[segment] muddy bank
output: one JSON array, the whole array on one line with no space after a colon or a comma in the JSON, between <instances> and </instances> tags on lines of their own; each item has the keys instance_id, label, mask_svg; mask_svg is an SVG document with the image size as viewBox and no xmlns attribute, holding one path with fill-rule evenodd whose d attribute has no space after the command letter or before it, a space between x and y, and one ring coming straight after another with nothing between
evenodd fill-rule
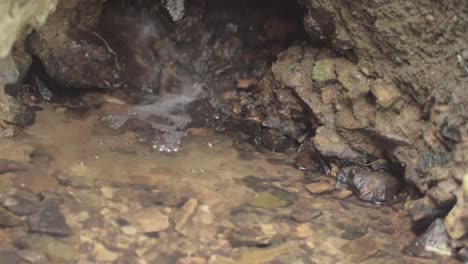
<instances>
[{"instance_id":1,"label":"muddy bank","mask_svg":"<svg viewBox=\"0 0 468 264\"><path fill-rule=\"evenodd\" d=\"M296 166L310 172L321 170L331 178L319 180L309 187L311 193L326 193L339 186L366 202L381 204L405 203L407 214L413 219L415 232L428 231L414 244L423 245L426 237L436 233L446 247L422 246L429 251L466 259L467 190L461 187L467 180L467 78L468 7L465 1L447 1L443 3L398 1L390 4L377 1L370 3L339 1L302 1L291 3L284 1L238 1L218 1L212 4L205 1L164 1L158 4L151 1L108 1L60 0L55 12L43 27L20 38L9 56L1 62L2 75L8 84L6 93L32 95L37 99L31 102L58 100L60 93L78 93L98 89L111 96L106 99L122 105L130 103L132 107L121 106L103 119L116 129L131 129L156 150L175 151L190 125L240 132L243 140L256 146L256 150L280 152L297 148ZM5 136L12 136L16 128L31 125L35 112L10 95L4 95L2 117ZM425 254L412 249L413 254Z\"/></svg>"}]
</instances>

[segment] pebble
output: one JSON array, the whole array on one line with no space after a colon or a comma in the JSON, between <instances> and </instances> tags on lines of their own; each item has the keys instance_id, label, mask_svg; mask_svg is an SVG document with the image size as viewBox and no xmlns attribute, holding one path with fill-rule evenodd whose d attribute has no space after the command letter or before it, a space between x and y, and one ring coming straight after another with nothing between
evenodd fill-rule
<instances>
[{"instance_id":1,"label":"pebble","mask_svg":"<svg viewBox=\"0 0 468 264\"><path fill-rule=\"evenodd\" d=\"M332 194L334 198L341 199L346 199L352 196L353 192L350 190L344 189L340 189L338 190L334 190Z\"/></svg>"},{"instance_id":2,"label":"pebble","mask_svg":"<svg viewBox=\"0 0 468 264\"><path fill-rule=\"evenodd\" d=\"M303 224L301 224L296 227L295 232L295 236L299 238L307 238L313 236L314 234L313 230L311 229L311 225L307 223Z\"/></svg>"},{"instance_id":3,"label":"pebble","mask_svg":"<svg viewBox=\"0 0 468 264\"><path fill-rule=\"evenodd\" d=\"M334 190L336 183L336 181L335 180L330 178L331 179L322 179L316 182L310 183L305 185L305 187L310 193L315 194L321 194L330 192Z\"/></svg>"},{"instance_id":4,"label":"pebble","mask_svg":"<svg viewBox=\"0 0 468 264\"><path fill-rule=\"evenodd\" d=\"M105 198L112 199L114 196L114 189L110 187L103 187L100 189L102 194Z\"/></svg>"},{"instance_id":5,"label":"pebble","mask_svg":"<svg viewBox=\"0 0 468 264\"><path fill-rule=\"evenodd\" d=\"M121 229L122 233L129 236L133 236L137 234L137 229L135 227L131 226L123 226L119 229Z\"/></svg>"},{"instance_id":6,"label":"pebble","mask_svg":"<svg viewBox=\"0 0 468 264\"><path fill-rule=\"evenodd\" d=\"M291 213L291 218L295 221L301 223L308 222L322 215L322 211L315 209L311 208L297 207Z\"/></svg>"},{"instance_id":7,"label":"pebble","mask_svg":"<svg viewBox=\"0 0 468 264\"><path fill-rule=\"evenodd\" d=\"M95 256L96 261L101 262L113 262L118 259L119 255L119 254L116 253L109 250L103 245L99 243L96 243L94 247L93 253Z\"/></svg>"},{"instance_id":8,"label":"pebble","mask_svg":"<svg viewBox=\"0 0 468 264\"><path fill-rule=\"evenodd\" d=\"M182 233L182 229L189 219L195 212L198 205L198 200L191 198L185 203L174 219L175 225L175 230L179 232L180 233Z\"/></svg>"},{"instance_id":9,"label":"pebble","mask_svg":"<svg viewBox=\"0 0 468 264\"><path fill-rule=\"evenodd\" d=\"M158 209L154 208L145 208L141 210L133 213L125 219L130 223L141 228L142 232L148 233L160 232L170 227L168 216L161 213Z\"/></svg>"}]
</instances>

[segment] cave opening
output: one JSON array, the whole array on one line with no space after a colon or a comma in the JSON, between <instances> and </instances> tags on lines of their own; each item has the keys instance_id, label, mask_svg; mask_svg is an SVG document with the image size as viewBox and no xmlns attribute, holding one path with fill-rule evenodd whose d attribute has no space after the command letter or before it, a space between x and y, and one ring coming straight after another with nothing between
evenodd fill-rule
<instances>
[{"instance_id":1,"label":"cave opening","mask_svg":"<svg viewBox=\"0 0 468 264\"><path fill-rule=\"evenodd\" d=\"M255 0L191 0L60 0L45 24L20 36L6 60L0 60L0 84L3 96L0 101L0 136L14 138L4 141L0 154L0 199L0 229L9 239L0 242L12 256L29 261L33 253L51 263L71 263L78 260L96 263L177 263L181 264L252 263L383 263L399 261L436 263L466 258L467 247L462 237L463 203L460 171L446 169L456 163L462 135L455 127L463 122L458 118L449 121L444 115L449 106L436 106L437 98L421 105L424 95L405 91L411 85L404 75L394 77L392 68L372 62L381 55L396 65L404 64L397 49L398 45L383 41L386 17L378 4L359 9L352 3L322 5L321 1ZM6 67L13 63L17 80L3 83ZM355 24L342 24L352 17Z\"/></svg>"}]
</instances>

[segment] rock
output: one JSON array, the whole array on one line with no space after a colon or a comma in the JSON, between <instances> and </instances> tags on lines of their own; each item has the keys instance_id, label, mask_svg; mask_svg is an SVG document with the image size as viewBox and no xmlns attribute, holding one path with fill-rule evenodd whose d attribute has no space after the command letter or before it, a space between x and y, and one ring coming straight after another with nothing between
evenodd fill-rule
<instances>
[{"instance_id":1,"label":"rock","mask_svg":"<svg viewBox=\"0 0 468 264\"><path fill-rule=\"evenodd\" d=\"M0 83L9 84L13 84L17 82L18 81L19 73L15 63L12 57L10 56L5 56L7 57L3 58L2 59L0 55Z\"/></svg>"},{"instance_id":2,"label":"rock","mask_svg":"<svg viewBox=\"0 0 468 264\"><path fill-rule=\"evenodd\" d=\"M356 159L360 156L357 152L353 151L342 137L338 134L334 128L324 126L320 127L316 130L316 134L313 139L313 143L316 149L323 155L327 157L334 157L344 159Z\"/></svg>"},{"instance_id":3,"label":"rock","mask_svg":"<svg viewBox=\"0 0 468 264\"><path fill-rule=\"evenodd\" d=\"M305 15L303 20L304 28L308 35L310 39L314 42L325 42L330 40L333 35L335 31L335 24L332 16L326 12L320 11L309 10L309 12Z\"/></svg>"},{"instance_id":4,"label":"rock","mask_svg":"<svg viewBox=\"0 0 468 264\"><path fill-rule=\"evenodd\" d=\"M372 88L372 92L373 94L376 98L378 102L382 107L387 108L391 107L394 102L401 96L400 92L394 87L391 85L385 83L382 79L378 79L373 83Z\"/></svg>"},{"instance_id":5,"label":"rock","mask_svg":"<svg viewBox=\"0 0 468 264\"><path fill-rule=\"evenodd\" d=\"M267 191L271 189L271 185L265 179L255 176L247 176L242 179L242 180L246 185L248 188L256 192L263 192Z\"/></svg>"},{"instance_id":6,"label":"rock","mask_svg":"<svg viewBox=\"0 0 468 264\"><path fill-rule=\"evenodd\" d=\"M335 179L331 178L324 178L312 183L306 184L305 187L310 193L315 194L319 194L328 193L334 190L335 188L336 183Z\"/></svg>"},{"instance_id":7,"label":"rock","mask_svg":"<svg viewBox=\"0 0 468 264\"><path fill-rule=\"evenodd\" d=\"M20 3L14 0L9 0L5 1L2 1L0 5L0 32L2 32L2 36L0 39L0 58L6 57L14 43L23 31L24 28L29 25L36 28L45 23L48 14L54 11L57 1L58 0L41 0L28 2L20 4Z\"/></svg>"},{"instance_id":8,"label":"rock","mask_svg":"<svg viewBox=\"0 0 468 264\"><path fill-rule=\"evenodd\" d=\"M264 146L272 151L277 152L283 152L290 148L292 145L292 140L289 138L276 131L271 129L266 129L268 130L262 130L263 132L261 136L261 140L263 145Z\"/></svg>"},{"instance_id":9,"label":"rock","mask_svg":"<svg viewBox=\"0 0 468 264\"><path fill-rule=\"evenodd\" d=\"M121 70L117 55L102 36L95 32L88 29L97 25L99 16L102 10L102 2L100 1L77 5L70 9L65 2L59 1L57 11L50 16L45 25L30 36L28 40L32 55L37 57L42 64L48 77L61 86L76 88L114 88L120 85L119 79ZM82 41L85 39L89 39L89 41Z\"/></svg>"},{"instance_id":10,"label":"rock","mask_svg":"<svg viewBox=\"0 0 468 264\"><path fill-rule=\"evenodd\" d=\"M452 250L450 244L450 239L445 229L442 219L439 218L434 221L422 235L416 239L415 243L414 243L417 248L421 248L427 251L436 253L441 255L452 256Z\"/></svg>"},{"instance_id":11,"label":"rock","mask_svg":"<svg viewBox=\"0 0 468 264\"><path fill-rule=\"evenodd\" d=\"M206 259L205 259L201 257L185 257L178 260L177 264L206 264Z\"/></svg>"},{"instance_id":12,"label":"rock","mask_svg":"<svg viewBox=\"0 0 468 264\"><path fill-rule=\"evenodd\" d=\"M234 260L233 259L218 255L213 255L209 258L208 263L209 264L236 264L238 263Z\"/></svg>"},{"instance_id":13,"label":"rock","mask_svg":"<svg viewBox=\"0 0 468 264\"><path fill-rule=\"evenodd\" d=\"M273 195L272 193L268 192L262 192L257 195L253 198L247 201L246 204L255 207L257 207L269 209L280 207L286 207L292 204L289 201L283 200Z\"/></svg>"},{"instance_id":14,"label":"rock","mask_svg":"<svg viewBox=\"0 0 468 264\"><path fill-rule=\"evenodd\" d=\"M110 187L103 187L100 189L103 196L108 199L112 199L114 195L114 189Z\"/></svg>"},{"instance_id":15,"label":"rock","mask_svg":"<svg viewBox=\"0 0 468 264\"><path fill-rule=\"evenodd\" d=\"M58 206L52 204L48 204L40 208L37 213L34 214L27 217L27 223L29 227L29 230L33 232L46 233L53 235L62 236L67 236L72 234L72 230L68 225L65 219Z\"/></svg>"},{"instance_id":16,"label":"rock","mask_svg":"<svg viewBox=\"0 0 468 264\"><path fill-rule=\"evenodd\" d=\"M178 213L174 218L175 228L175 230L181 233L184 226L190 218L195 212L198 205L198 200L192 198L188 201L187 201Z\"/></svg>"},{"instance_id":17,"label":"rock","mask_svg":"<svg viewBox=\"0 0 468 264\"><path fill-rule=\"evenodd\" d=\"M464 263L468 263L468 247L465 247L461 249L457 252L457 258Z\"/></svg>"},{"instance_id":18,"label":"rock","mask_svg":"<svg viewBox=\"0 0 468 264\"><path fill-rule=\"evenodd\" d=\"M24 224L23 220L15 215L4 209L0 207L0 227L11 227L20 226Z\"/></svg>"},{"instance_id":19,"label":"rock","mask_svg":"<svg viewBox=\"0 0 468 264\"><path fill-rule=\"evenodd\" d=\"M304 207L300 206L302 207L296 207L291 213L291 218L295 221L301 223L309 222L310 221L322 215L322 211L316 209Z\"/></svg>"},{"instance_id":20,"label":"rock","mask_svg":"<svg viewBox=\"0 0 468 264\"><path fill-rule=\"evenodd\" d=\"M27 263L38 264L49 264L49 262L45 256L44 255L34 251L28 250L20 250L18 253L19 256L21 256L21 258L27 261L29 262Z\"/></svg>"},{"instance_id":21,"label":"rock","mask_svg":"<svg viewBox=\"0 0 468 264\"><path fill-rule=\"evenodd\" d=\"M70 245L63 241L50 236L44 235L38 235L40 236L35 236L31 238L28 242L29 245L33 250L43 254L53 263L70 263L74 260L77 253L75 250L74 246Z\"/></svg>"},{"instance_id":22,"label":"rock","mask_svg":"<svg viewBox=\"0 0 468 264\"><path fill-rule=\"evenodd\" d=\"M26 106L21 103L16 99L9 95L5 94L1 82L0 85L0 119L8 123L9 123L21 126L28 126L33 124L35 120L35 112L31 110L28 106Z\"/></svg>"},{"instance_id":23,"label":"rock","mask_svg":"<svg viewBox=\"0 0 468 264\"><path fill-rule=\"evenodd\" d=\"M122 233L128 236L135 236L137 233L137 229L135 227L131 226L123 226L119 229L121 229Z\"/></svg>"},{"instance_id":24,"label":"rock","mask_svg":"<svg viewBox=\"0 0 468 264\"><path fill-rule=\"evenodd\" d=\"M12 195L6 196L2 203L2 205L15 214L21 216L30 215L38 211L39 203L38 197L31 193L26 191L18 191Z\"/></svg>"},{"instance_id":25,"label":"rock","mask_svg":"<svg viewBox=\"0 0 468 264\"><path fill-rule=\"evenodd\" d=\"M314 235L314 231L312 229L310 224L308 223L304 223L297 226L296 227L294 235L299 238L301 238L301 239L310 237Z\"/></svg>"},{"instance_id":26,"label":"rock","mask_svg":"<svg viewBox=\"0 0 468 264\"><path fill-rule=\"evenodd\" d=\"M333 190L332 196L338 199L346 199L352 196L353 192L351 190L345 189L338 189L334 191Z\"/></svg>"},{"instance_id":27,"label":"rock","mask_svg":"<svg viewBox=\"0 0 468 264\"><path fill-rule=\"evenodd\" d=\"M20 162L15 161L6 159L0 159L0 174L11 172L27 171L31 168L30 167Z\"/></svg>"},{"instance_id":28,"label":"rock","mask_svg":"<svg viewBox=\"0 0 468 264\"><path fill-rule=\"evenodd\" d=\"M399 189L399 182L396 178L389 174L384 172L373 172L363 169L352 167L353 168L344 169L342 173L338 177L340 182L348 185L358 197L360 199L366 202L371 202L379 204L392 202Z\"/></svg>"},{"instance_id":29,"label":"rock","mask_svg":"<svg viewBox=\"0 0 468 264\"><path fill-rule=\"evenodd\" d=\"M268 232L264 232L260 225L253 225L248 227L243 227L235 229L228 237L229 242L232 247L263 247L271 245L273 240L278 236L275 230L268 230Z\"/></svg>"},{"instance_id":30,"label":"rock","mask_svg":"<svg viewBox=\"0 0 468 264\"><path fill-rule=\"evenodd\" d=\"M466 202L463 198L462 190L458 190L457 195L457 201L454 207L450 211L445 218L444 223L445 228L447 232L451 238L456 240L460 239L466 235L467 231L468 225L466 221L468 218L468 208Z\"/></svg>"},{"instance_id":31,"label":"rock","mask_svg":"<svg viewBox=\"0 0 468 264\"><path fill-rule=\"evenodd\" d=\"M439 207L448 207L452 206L455 202L456 201L455 196L456 191L459 189L459 184L457 183L452 179L446 179L448 180L443 180L439 181L436 185L428 190L426 194L433 199L433 200L437 205Z\"/></svg>"},{"instance_id":32,"label":"rock","mask_svg":"<svg viewBox=\"0 0 468 264\"><path fill-rule=\"evenodd\" d=\"M414 223L419 222L427 222L427 223L431 222L442 215L444 211L436 207L436 205L429 196L425 196L419 199L407 201L404 206L405 209L408 213Z\"/></svg>"},{"instance_id":33,"label":"rock","mask_svg":"<svg viewBox=\"0 0 468 264\"><path fill-rule=\"evenodd\" d=\"M167 229L170 225L168 216L165 215L155 208L145 208L138 211L130 213L132 214L128 216L127 215L126 219L130 223L138 227L145 233L149 233L160 232Z\"/></svg>"},{"instance_id":34,"label":"rock","mask_svg":"<svg viewBox=\"0 0 468 264\"><path fill-rule=\"evenodd\" d=\"M100 243L95 243L93 251L93 253L95 256L96 261L101 262L113 262L118 259L120 255L107 249L105 246Z\"/></svg>"},{"instance_id":35,"label":"rock","mask_svg":"<svg viewBox=\"0 0 468 264\"><path fill-rule=\"evenodd\" d=\"M14 251L0 250L0 259L2 264L29 264L29 262L24 260L23 258L19 256L17 252Z\"/></svg>"},{"instance_id":36,"label":"rock","mask_svg":"<svg viewBox=\"0 0 468 264\"><path fill-rule=\"evenodd\" d=\"M354 64L349 61L342 59L338 59L335 61L336 71L338 75L338 80L343 86L347 91L347 97L351 99L355 99L364 96L371 90L369 81L366 76L361 73L357 65Z\"/></svg>"},{"instance_id":37,"label":"rock","mask_svg":"<svg viewBox=\"0 0 468 264\"><path fill-rule=\"evenodd\" d=\"M256 249L250 250L242 254L237 261L238 264L265 264L270 262L276 258L283 255L289 254L293 254L298 249L298 245L295 243L289 243L281 245L275 247L271 247L266 249Z\"/></svg>"},{"instance_id":38,"label":"rock","mask_svg":"<svg viewBox=\"0 0 468 264\"><path fill-rule=\"evenodd\" d=\"M381 247L378 242L376 238L372 236L366 235L367 236L362 236L345 244L339 249L345 254L346 258L352 261L352 263L359 263L375 254L381 250Z\"/></svg>"}]
</instances>

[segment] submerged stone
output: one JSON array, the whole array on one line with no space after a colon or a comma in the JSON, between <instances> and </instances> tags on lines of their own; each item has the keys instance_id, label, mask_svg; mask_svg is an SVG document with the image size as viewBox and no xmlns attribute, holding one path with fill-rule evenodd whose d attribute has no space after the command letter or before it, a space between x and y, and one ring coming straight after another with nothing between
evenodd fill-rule
<instances>
[{"instance_id":1,"label":"submerged stone","mask_svg":"<svg viewBox=\"0 0 468 264\"><path fill-rule=\"evenodd\" d=\"M0 227L12 227L19 226L23 224L23 220L15 215L4 209L0 207Z\"/></svg>"},{"instance_id":2,"label":"submerged stone","mask_svg":"<svg viewBox=\"0 0 468 264\"><path fill-rule=\"evenodd\" d=\"M450 239L447 233L442 220L443 219L437 218L420 237L416 239L415 244L416 247L421 247L427 251L436 253L442 255L451 256L453 252L450 245Z\"/></svg>"},{"instance_id":3,"label":"submerged stone","mask_svg":"<svg viewBox=\"0 0 468 264\"><path fill-rule=\"evenodd\" d=\"M50 204L40 208L38 212L32 215L27 218L27 222L29 226L30 231L35 232L43 233L47 233L53 235L62 236L66 236L71 235L72 231L68 225L65 219L58 206Z\"/></svg>"},{"instance_id":4,"label":"submerged stone","mask_svg":"<svg viewBox=\"0 0 468 264\"><path fill-rule=\"evenodd\" d=\"M292 204L291 203L291 202L284 200L281 199L273 195L272 193L268 192L264 192L260 193L255 197L248 201L247 200L247 205L263 208L270 209L280 207L286 207Z\"/></svg>"}]
</instances>

